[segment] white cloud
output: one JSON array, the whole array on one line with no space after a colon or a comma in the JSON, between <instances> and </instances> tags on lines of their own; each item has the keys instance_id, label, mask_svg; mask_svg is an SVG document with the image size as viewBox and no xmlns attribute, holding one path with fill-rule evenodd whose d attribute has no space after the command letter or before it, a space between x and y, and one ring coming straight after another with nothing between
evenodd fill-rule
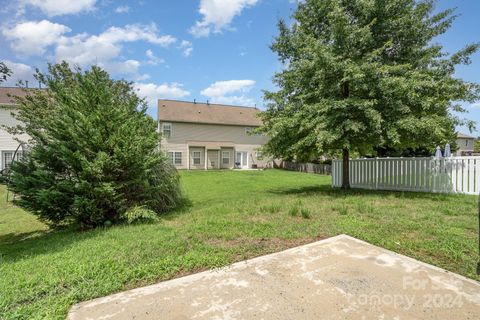
<instances>
[{"instance_id":1,"label":"white cloud","mask_svg":"<svg viewBox=\"0 0 480 320\"><path fill-rule=\"evenodd\" d=\"M180 45L179 47L182 51L183 56L188 57L192 54L193 48L193 46L191 42L186 40L183 40Z\"/></svg>"},{"instance_id":2,"label":"white cloud","mask_svg":"<svg viewBox=\"0 0 480 320\"><path fill-rule=\"evenodd\" d=\"M119 62L115 62L105 65L106 69L111 69L115 70L115 73L123 75L134 75L138 74L138 70L140 66L140 62L132 59L133 60L127 60Z\"/></svg>"},{"instance_id":3,"label":"white cloud","mask_svg":"<svg viewBox=\"0 0 480 320\"><path fill-rule=\"evenodd\" d=\"M209 101L213 103L238 106L252 106L255 104L254 100L243 95L239 96L227 96L217 97Z\"/></svg>"},{"instance_id":4,"label":"white cloud","mask_svg":"<svg viewBox=\"0 0 480 320\"><path fill-rule=\"evenodd\" d=\"M113 61L102 64L97 64L112 74L118 75L125 76L129 79L135 81L142 81L146 80L150 78L150 74L142 74L138 71L141 65L141 62L133 59L121 61Z\"/></svg>"},{"instance_id":5,"label":"white cloud","mask_svg":"<svg viewBox=\"0 0 480 320\"><path fill-rule=\"evenodd\" d=\"M177 40L175 38L169 35L157 35L157 28L155 24L145 25L134 24L132 25L127 25L124 27L111 27L104 32L98 36L100 40L113 43L126 42L132 42L141 40L146 41L150 43L159 45L163 47L166 47L175 42Z\"/></svg>"},{"instance_id":6,"label":"white cloud","mask_svg":"<svg viewBox=\"0 0 480 320\"><path fill-rule=\"evenodd\" d=\"M250 98L247 97L243 94L250 91L255 84L255 80L229 80L227 81L218 81L212 84L208 87L201 91L201 94L209 98L212 103L232 104L237 105L251 105L255 102Z\"/></svg>"},{"instance_id":7,"label":"white cloud","mask_svg":"<svg viewBox=\"0 0 480 320\"><path fill-rule=\"evenodd\" d=\"M8 68L12 71L12 75L8 78L6 82L2 83L2 86L15 86L20 80L26 82L24 81L29 81L29 86L37 86L38 84L37 80L33 76L35 72L34 68L22 63L18 63L8 60L4 60L4 62Z\"/></svg>"},{"instance_id":8,"label":"white cloud","mask_svg":"<svg viewBox=\"0 0 480 320\"><path fill-rule=\"evenodd\" d=\"M190 92L183 89L183 85L178 83L165 83L158 85L151 83L135 83L134 87L138 92L139 96L146 99L149 106L156 106L157 100L161 98L165 98L176 99L185 97L191 94Z\"/></svg>"},{"instance_id":9,"label":"white cloud","mask_svg":"<svg viewBox=\"0 0 480 320\"><path fill-rule=\"evenodd\" d=\"M115 10L115 12L120 14L127 13L130 11L130 7L126 5L122 5L124 6L118 6Z\"/></svg>"},{"instance_id":10,"label":"white cloud","mask_svg":"<svg viewBox=\"0 0 480 320\"><path fill-rule=\"evenodd\" d=\"M30 5L38 8L50 17L55 16L70 14L76 14L81 12L93 10L95 6L96 0L24 0L22 5Z\"/></svg>"},{"instance_id":11,"label":"white cloud","mask_svg":"<svg viewBox=\"0 0 480 320\"><path fill-rule=\"evenodd\" d=\"M147 49L149 50L146 50L145 54L148 58L148 59L147 63L151 65L157 65L165 62L165 60L157 57L157 55L156 57L151 49Z\"/></svg>"},{"instance_id":12,"label":"white cloud","mask_svg":"<svg viewBox=\"0 0 480 320\"><path fill-rule=\"evenodd\" d=\"M98 35L92 35L82 34L72 37L61 37L58 42L55 52L57 60L66 60L80 65L95 64L101 63L117 57L120 53L122 48L121 43L129 42L144 41L164 47L168 46L177 40L169 35L158 35L156 31L156 26L152 24L148 26L136 25L127 25L124 27L111 27L104 32Z\"/></svg>"},{"instance_id":13,"label":"white cloud","mask_svg":"<svg viewBox=\"0 0 480 320\"><path fill-rule=\"evenodd\" d=\"M70 63L86 68L96 64L114 74L121 75L127 75L133 80L137 81L149 79L149 75L138 73L142 62L121 57L124 43L142 41L162 47L167 47L178 40L172 36L158 34L156 24L144 25L127 25L123 27L111 27L97 35L82 33L70 36L65 34L72 30L61 24L53 23L47 20L37 21L32 21L20 23L10 29L4 27L1 31L13 50L23 56L38 55L58 62L64 60ZM152 50L147 50L148 63L153 64L164 63L162 59L155 57Z\"/></svg>"},{"instance_id":14,"label":"white cloud","mask_svg":"<svg viewBox=\"0 0 480 320\"><path fill-rule=\"evenodd\" d=\"M224 96L236 92L248 92L255 83L255 80L229 80L227 81L218 81L214 83L207 88L201 91L201 94L209 97L213 97Z\"/></svg>"},{"instance_id":15,"label":"white cloud","mask_svg":"<svg viewBox=\"0 0 480 320\"><path fill-rule=\"evenodd\" d=\"M114 42L103 41L99 36L90 36L84 33L71 37L63 37L58 39L55 50L55 56L57 61L65 60L71 63L77 64L81 66L86 66L92 64L102 64L119 56L121 50L121 46Z\"/></svg>"},{"instance_id":16,"label":"white cloud","mask_svg":"<svg viewBox=\"0 0 480 320\"><path fill-rule=\"evenodd\" d=\"M71 29L64 25L51 22L47 20L40 21L31 21L20 23L12 28L3 28L2 33L7 40L11 41L11 48L18 53L25 55L42 55L47 47L56 43L63 34L71 31Z\"/></svg>"},{"instance_id":17,"label":"white cloud","mask_svg":"<svg viewBox=\"0 0 480 320\"><path fill-rule=\"evenodd\" d=\"M472 104L471 103L470 108L475 109L480 109L480 102L477 102Z\"/></svg>"},{"instance_id":18,"label":"white cloud","mask_svg":"<svg viewBox=\"0 0 480 320\"><path fill-rule=\"evenodd\" d=\"M201 21L196 21L195 25L190 28L190 33L197 37L208 37L211 32L216 33L220 33L225 29L229 27L234 17L240 14L244 9L255 5L259 0L201 0L200 5L199 12L203 17Z\"/></svg>"},{"instance_id":19,"label":"white cloud","mask_svg":"<svg viewBox=\"0 0 480 320\"><path fill-rule=\"evenodd\" d=\"M123 27L111 27L98 35L90 35L86 33L82 33L71 36L63 35L72 30L64 25L51 22L47 20L43 20L38 22L34 21L25 22L18 24L11 29L3 28L2 32L6 39L10 41L11 48L15 51L23 55L44 55L47 48L52 47L57 61L63 60L83 66L106 63L110 60L119 56L122 49L122 43L143 41L163 47L167 47L178 40L170 35L159 35L155 24L145 25L134 24Z\"/></svg>"}]
</instances>

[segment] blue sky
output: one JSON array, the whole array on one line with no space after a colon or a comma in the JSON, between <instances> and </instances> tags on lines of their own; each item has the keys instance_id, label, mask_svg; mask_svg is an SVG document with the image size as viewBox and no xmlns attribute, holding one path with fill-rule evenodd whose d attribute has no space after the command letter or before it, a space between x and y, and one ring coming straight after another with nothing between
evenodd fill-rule
<instances>
[{"instance_id":1,"label":"blue sky","mask_svg":"<svg viewBox=\"0 0 480 320\"><path fill-rule=\"evenodd\" d=\"M35 84L31 75L34 68L45 69L46 62L55 62L63 59L86 68L92 64L102 65L116 78L123 78L135 82L140 94L148 98L152 105L157 98L165 98L202 101L263 107L262 90L273 88L270 77L281 67L276 57L268 47L277 32L276 23L279 18L288 18L296 7L294 0L197 0L158 1L151 0L131 1L95 0L26 0L12 1L0 0L0 60L6 61L15 73L7 85L12 85L19 79L30 80L30 86ZM451 29L436 40L449 52L454 52L468 43L480 41L480 0L440 0L437 6L437 10L456 6L459 16ZM472 56L472 64L458 69L457 76L470 81L480 82L480 52ZM463 115L480 123L480 103L465 106L470 113ZM152 106L149 112L154 115L156 111ZM469 133L464 127L458 130ZM475 131L473 135L480 135L480 131Z\"/></svg>"}]
</instances>

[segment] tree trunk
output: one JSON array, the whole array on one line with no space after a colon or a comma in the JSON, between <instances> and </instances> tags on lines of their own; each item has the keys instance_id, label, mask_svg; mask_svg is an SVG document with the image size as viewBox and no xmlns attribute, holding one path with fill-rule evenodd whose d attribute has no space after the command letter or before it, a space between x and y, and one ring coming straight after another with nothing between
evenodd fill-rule
<instances>
[{"instance_id":1,"label":"tree trunk","mask_svg":"<svg viewBox=\"0 0 480 320\"><path fill-rule=\"evenodd\" d=\"M349 169L349 149L345 148L342 151L342 189L348 189L350 188Z\"/></svg>"}]
</instances>

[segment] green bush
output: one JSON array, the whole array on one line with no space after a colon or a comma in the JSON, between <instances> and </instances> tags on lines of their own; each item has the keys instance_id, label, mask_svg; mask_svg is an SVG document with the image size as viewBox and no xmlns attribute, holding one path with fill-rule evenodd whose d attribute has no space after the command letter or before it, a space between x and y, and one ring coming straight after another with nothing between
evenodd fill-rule
<instances>
[{"instance_id":1,"label":"green bush","mask_svg":"<svg viewBox=\"0 0 480 320\"><path fill-rule=\"evenodd\" d=\"M71 70L67 63L49 65L49 74L37 73L37 78L47 86L47 90L31 90L26 98L16 98L20 106L15 117L24 124L8 130L12 133L27 133L31 138L28 142L28 156L12 165L10 187L17 195L16 204L35 214L42 220L53 225L75 222L87 227L103 226L106 221L114 223L121 221L121 217L131 208L141 205L159 214L176 206L181 200L178 173L158 147L159 136L156 130L156 121L147 115L145 101L137 96L131 84L127 82L110 79L108 73L97 67L85 72L79 69Z\"/></svg>"},{"instance_id":2,"label":"green bush","mask_svg":"<svg viewBox=\"0 0 480 320\"><path fill-rule=\"evenodd\" d=\"M126 211L123 217L128 224L154 222L158 220L158 215L153 211L143 206L136 206Z\"/></svg>"}]
</instances>

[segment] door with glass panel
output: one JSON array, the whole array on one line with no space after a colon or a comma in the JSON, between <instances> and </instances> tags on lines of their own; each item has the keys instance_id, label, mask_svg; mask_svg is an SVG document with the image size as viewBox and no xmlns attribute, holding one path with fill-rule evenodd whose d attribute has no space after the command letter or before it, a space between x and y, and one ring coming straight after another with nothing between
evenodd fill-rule
<instances>
[{"instance_id":1,"label":"door with glass panel","mask_svg":"<svg viewBox=\"0 0 480 320\"><path fill-rule=\"evenodd\" d=\"M235 163L238 168L248 168L248 154L247 152L237 151L236 154L236 159Z\"/></svg>"}]
</instances>

